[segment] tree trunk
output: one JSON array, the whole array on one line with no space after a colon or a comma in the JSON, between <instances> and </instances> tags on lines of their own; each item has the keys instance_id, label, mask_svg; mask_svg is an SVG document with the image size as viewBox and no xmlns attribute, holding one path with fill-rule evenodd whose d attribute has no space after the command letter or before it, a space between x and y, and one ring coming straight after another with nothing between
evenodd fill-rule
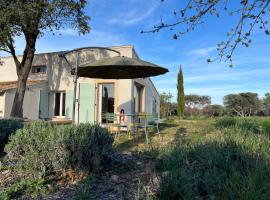
<instances>
[{"instance_id":1,"label":"tree trunk","mask_svg":"<svg viewBox=\"0 0 270 200\"><path fill-rule=\"evenodd\" d=\"M11 112L11 117L22 118L23 118L23 104L25 92L26 86L26 82L22 77L18 77L18 80L16 92L14 98L13 104Z\"/></svg>"},{"instance_id":2,"label":"tree trunk","mask_svg":"<svg viewBox=\"0 0 270 200\"><path fill-rule=\"evenodd\" d=\"M18 79L16 91L10 116L12 117L19 118L23 118L23 104L26 87L26 85L29 73L31 69L34 56L35 49L36 37L34 37L29 40L25 42L27 42L22 61L20 65L16 64L17 69L17 73Z\"/></svg>"}]
</instances>

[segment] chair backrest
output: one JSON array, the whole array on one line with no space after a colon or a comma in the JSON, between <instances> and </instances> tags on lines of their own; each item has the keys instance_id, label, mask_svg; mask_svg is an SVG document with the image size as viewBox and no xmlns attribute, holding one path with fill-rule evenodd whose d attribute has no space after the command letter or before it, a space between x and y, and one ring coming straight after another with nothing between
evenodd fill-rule
<instances>
[{"instance_id":1,"label":"chair backrest","mask_svg":"<svg viewBox=\"0 0 270 200\"><path fill-rule=\"evenodd\" d=\"M145 112L141 112L138 114L138 118L141 119L145 119L147 115L147 113Z\"/></svg>"},{"instance_id":2,"label":"chair backrest","mask_svg":"<svg viewBox=\"0 0 270 200\"><path fill-rule=\"evenodd\" d=\"M152 113L152 116L155 121L158 121L159 120L158 113Z\"/></svg>"},{"instance_id":3,"label":"chair backrest","mask_svg":"<svg viewBox=\"0 0 270 200\"><path fill-rule=\"evenodd\" d=\"M110 123L115 123L116 122L117 123L118 122L118 118L116 114L114 113L107 113L105 114L106 116L107 122Z\"/></svg>"},{"instance_id":4,"label":"chair backrest","mask_svg":"<svg viewBox=\"0 0 270 200\"><path fill-rule=\"evenodd\" d=\"M154 123L158 123L159 120L158 115L157 113L153 113L148 115L147 116L147 123L150 124Z\"/></svg>"}]
</instances>

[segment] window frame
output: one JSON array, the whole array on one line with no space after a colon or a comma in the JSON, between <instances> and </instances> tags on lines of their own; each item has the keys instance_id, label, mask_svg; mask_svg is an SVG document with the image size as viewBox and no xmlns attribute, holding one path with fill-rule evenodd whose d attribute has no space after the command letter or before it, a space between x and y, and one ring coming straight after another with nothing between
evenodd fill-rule
<instances>
[{"instance_id":1,"label":"window frame","mask_svg":"<svg viewBox=\"0 0 270 200\"><path fill-rule=\"evenodd\" d=\"M53 117L66 117L66 113L65 109L66 103L66 91L54 91L52 92L53 96ZM59 115L56 115L56 94L60 94L60 95L59 104L60 102L59 109Z\"/></svg>"},{"instance_id":2,"label":"window frame","mask_svg":"<svg viewBox=\"0 0 270 200\"><path fill-rule=\"evenodd\" d=\"M43 74L47 74L47 66L45 65L33 65L31 69L31 73L32 75ZM38 69L37 68L43 69L41 68L46 69L44 71L42 70L38 72L34 69Z\"/></svg>"}]
</instances>

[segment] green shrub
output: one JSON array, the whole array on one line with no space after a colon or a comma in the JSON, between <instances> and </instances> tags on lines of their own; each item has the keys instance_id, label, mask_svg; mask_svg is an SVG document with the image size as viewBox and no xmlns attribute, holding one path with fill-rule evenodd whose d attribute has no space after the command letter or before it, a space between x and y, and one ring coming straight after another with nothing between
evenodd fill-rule
<instances>
[{"instance_id":1,"label":"green shrub","mask_svg":"<svg viewBox=\"0 0 270 200\"><path fill-rule=\"evenodd\" d=\"M93 177L87 177L87 178L80 183L80 184L75 187L75 198L73 199L78 200L86 200L93 199L91 198L93 193L91 189L92 189L93 181L94 181Z\"/></svg>"},{"instance_id":2,"label":"green shrub","mask_svg":"<svg viewBox=\"0 0 270 200\"><path fill-rule=\"evenodd\" d=\"M93 171L99 171L102 167L104 163L104 159L112 150L113 139L106 129L104 129L96 125L84 124L76 126L68 125L70 126L60 126L54 125L48 122L35 122L30 124L26 124L22 129L17 130L16 134L11 136L10 141L6 146L5 151L6 151L8 160L16 163L15 169L28 177L44 177L53 173L63 172L65 170L69 169Z\"/></svg>"},{"instance_id":3,"label":"green shrub","mask_svg":"<svg viewBox=\"0 0 270 200\"><path fill-rule=\"evenodd\" d=\"M1 155L4 149L4 146L7 144L9 136L14 133L17 129L22 128L22 123L19 122L15 120L5 119L0 119L0 153Z\"/></svg>"},{"instance_id":4,"label":"green shrub","mask_svg":"<svg viewBox=\"0 0 270 200\"><path fill-rule=\"evenodd\" d=\"M4 189L0 195L0 199L3 200L7 200L20 198L23 195L27 195L33 197L33 198L44 195L48 193L48 189L46 186L46 182L44 179L40 178L39 179L33 180L28 179L28 180L25 179L14 183L8 186Z\"/></svg>"},{"instance_id":5,"label":"green shrub","mask_svg":"<svg viewBox=\"0 0 270 200\"><path fill-rule=\"evenodd\" d=\"M263 120L261 124L262 128L262 130L266 133L270 135L270 120L268 119L264 119L266 120Z\"/></svg>"},{"instance_id":6,"label":"green shrub","mask_svg":"<svg viewBox=\"0 0 270 200\"><path fill-rule=\"evenodd\" d=\"M256 118L252 117L248 118L232 117L221 117L223 118L216 119L214 125L215 127L220 129L227 128L237 128L243 131L249 131L253 133L263 133L270 134L270 120L266 118Z\"/></svg>"},{"instance_id":7,"label":"green shrub","mask_svg":"<svg viewBox=\"0 0 270 200\"><path fill-rule=\"evenodd\" d=\"M237 118L233 117L223 117L221 118L217 118L215 121L215 127L220 128L225 128L232 127L236 126L237 122Z\"/></svg>"},{"instance_id":8,"label":"green shrub","mask_svg":"<svg viewBox=\"0 0 270 200\"><path fill-rule=\"evenodd\" d=\"M168 150L168 152L164 153L157 165L157 169L162 172L163 176L160 188L160 199L249 199L267 199L270 195L270 188L269 184L270 176L270 163L269 156L270 152L269 147L270 141L268 137L263 137L259 135L244 135L238 132L234 133L227 132L224 140L215 140L203 142L182 143Z\"/></svg>"},{"instance_id":9,"label":"green shrub","mask_svg":"<svg viewBox=\"0 0 270 200\"><path fill-rule=\"evenodd\" d=\"M261 126L261 121L257 119L253 118L245 118L243 119L239 119L237 125L240 129L250 131L253 133L262 133Z\"/></svg>"}]
</instances>

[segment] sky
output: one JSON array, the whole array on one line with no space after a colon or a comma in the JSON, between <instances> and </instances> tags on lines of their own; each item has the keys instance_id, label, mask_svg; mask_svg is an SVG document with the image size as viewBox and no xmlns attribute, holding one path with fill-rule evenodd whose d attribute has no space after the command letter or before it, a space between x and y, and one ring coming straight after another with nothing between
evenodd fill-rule
<instances>
[{"instance_id":1,"label":"sky","mask_svg":"<svg viewBox=\"0 0 270 200\"><path fill-rule=\"evenodd\" d=\"M177 74L181 64L184 75L184 80L185 94L210 95L213 104L222 104L224 95L232 93L247 92L257 92L261 98L266 92L270 92L270 47L269 38L263 33L256 29L252 36L253 41L250 48L241 47L236 50L234 58L234 67L230 68L227 63L222 62L206 63L208 57L215 57L216 53L217 44L226 38L226 33L235 25L236 20L227 16L218 18L211 17L207 17L206 22L193 31L177 40L172 39L174 32L170 30L163 30L158 33L141 34L140 30L148 30L158 23L161 17L164 19L170 19L174 10L181 8L180 1L176 0L164 1L163 3L159 0L89 0L85 13L91 16L90 24L91 30L90 34L84 35L80 35L74 30L69 28L60 31L61 35L58 34L54 35L47 33L37 41L36 53L66 50L86 46L107 46L133 45L140 58L165 67L169 69L169 73L151 78L159 92L171 92L176 100L177 92L176 88L177 80ZM16 49L18 54L22 53L24 46L23 38L16 38ZM6 54L0 53L0 56Z\"/></svg>"}]
</instances>

